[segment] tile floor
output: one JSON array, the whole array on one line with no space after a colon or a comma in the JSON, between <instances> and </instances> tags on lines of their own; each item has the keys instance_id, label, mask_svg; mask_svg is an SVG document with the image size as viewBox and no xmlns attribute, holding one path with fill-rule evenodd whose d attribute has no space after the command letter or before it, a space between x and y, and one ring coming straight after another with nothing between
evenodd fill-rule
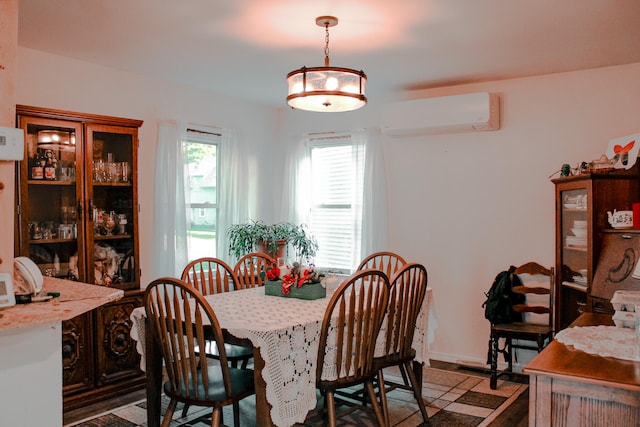
<instances>
[{"instance_id":1,"label":"tile floor","mask_svg":"<svg viewBox=\"0 0 640 427\"><path fill-rule=\"evenodd\" d=\"M490 390L488 378L471 373L425 368L422 392L430 419L430 425L451 427L462 426L487 426L522 393L527 389L528 385L500 380L498 390ZM146 406L145 401L115 409L107 414L83 422L67 425L79 427L140 427L146 425ZM395 427L410 427L422 425L422 418L411 393L400 388L388 393L391 425ZM202 427L210 425L210 409L191 407L186 418L181 418L182 405L178 405L171 427ZM342 416L338 422L338 426L376 426L375 417L372 412L358 410ZM253 398L248 398L241 402L241 426L255 427L254 411L255 403ZM304 426L323 426L323 421L319 415L307 417ZM233 425L231 407L224 410L224 419L227 425ZM392 372L386 374L386 379L395 380L394 376ZM338 412L348 412L348 407L340 407Z\"/></svg>"}]
</instances>

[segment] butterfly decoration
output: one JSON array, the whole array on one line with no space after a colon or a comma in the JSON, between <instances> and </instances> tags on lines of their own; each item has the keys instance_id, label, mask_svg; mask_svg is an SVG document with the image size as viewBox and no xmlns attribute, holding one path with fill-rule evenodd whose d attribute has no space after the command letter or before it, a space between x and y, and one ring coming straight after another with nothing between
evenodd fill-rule
<instances>
[{"instance_id":1,"label":"butterfly decoration","mask_svg":"<svg viewBox=\"0 0 640 427\"><path fill-rule=\"evenodd\" d=\"M633 147L635 143L635 140L628 143L628 144L623 147L621 145L615 144L613 149L615 154L617 155L621 155L628 154L629 152Z\"/></svg>"},{"instance_id":2,"label":"butterfly decoration","mask_svg":"<svg viewBox=\"0 0 640 427\"><path fill-rule=\"evenodd\" d=\"M627 136L610 140L607 151L607 157L614 161L614 168L619 169L629 169L635 165L640 147L640 143L635 143L640 141L640 134Z\"/></svg>"}]
</instances>

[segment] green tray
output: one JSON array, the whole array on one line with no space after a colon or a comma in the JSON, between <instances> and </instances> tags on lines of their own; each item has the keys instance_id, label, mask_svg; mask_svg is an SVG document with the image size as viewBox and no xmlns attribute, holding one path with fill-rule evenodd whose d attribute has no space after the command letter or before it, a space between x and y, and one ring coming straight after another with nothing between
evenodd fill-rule
<instances>
[{"instance_id":1,"label":"green tray","mask_svg":"<svg viewBox=\"0 0 640 427\"><path fill-rule=\"evenodd\" d=\"M319 283L306 284L301 287L297 287L294 285L290 288L290 292L286 295L282 294L282 281L266 281L264 286L266 295L276 296L288 298L294 298L308 300L313 300L326 297L326 289Z\"/></svg>"}]
</instances>

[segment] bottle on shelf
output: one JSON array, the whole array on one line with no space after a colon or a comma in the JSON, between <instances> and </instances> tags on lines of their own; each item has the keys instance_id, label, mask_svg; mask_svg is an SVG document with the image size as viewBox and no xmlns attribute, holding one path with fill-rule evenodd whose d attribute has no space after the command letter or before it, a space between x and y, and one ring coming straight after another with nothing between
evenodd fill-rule
<instances>
[{"instance_id":1,"label":"bottle on shelf","mask_svg":"<svg viewBox=\"0 0 640 427\"><path fill-rule=\"evenodd\" d=\"M45 153L44 176L45 180L57 180L57 160L53 151L51 150L46 150Z\"/></svg>"},{"instance_id":2,"label":"bottle on shelf","mask_svg":"<svg viewBox=\"0 0 640 427\"><path fill-rule=\"evenodd\" d=\"M44 164L45 160L39 151L37 151L33 160L31 171L31 179L36 180L40 180L44 179Z\"/></svg>"}]
</instances>

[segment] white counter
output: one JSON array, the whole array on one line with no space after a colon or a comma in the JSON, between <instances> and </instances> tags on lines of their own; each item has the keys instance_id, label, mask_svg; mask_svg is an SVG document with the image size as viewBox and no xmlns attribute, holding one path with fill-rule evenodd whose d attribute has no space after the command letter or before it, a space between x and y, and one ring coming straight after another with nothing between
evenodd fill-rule
<instances>
[{"instance_id":1,"label":"white counter","mask_svg":"<svg viewBox=\"0 0 640 427\"><path fill-rule=\"evenodd\" d=\"M0 382L3 386L0 395L0 424L9 426L40 427L60 427L62 423L62 367L61 344L61 322L82 314L107 303L121 299L124 294L122 290L45 277L43 289L48 292L60 292L60 297L44 302L18 305L0 310Z\"/></svg>"}]
</instances>

